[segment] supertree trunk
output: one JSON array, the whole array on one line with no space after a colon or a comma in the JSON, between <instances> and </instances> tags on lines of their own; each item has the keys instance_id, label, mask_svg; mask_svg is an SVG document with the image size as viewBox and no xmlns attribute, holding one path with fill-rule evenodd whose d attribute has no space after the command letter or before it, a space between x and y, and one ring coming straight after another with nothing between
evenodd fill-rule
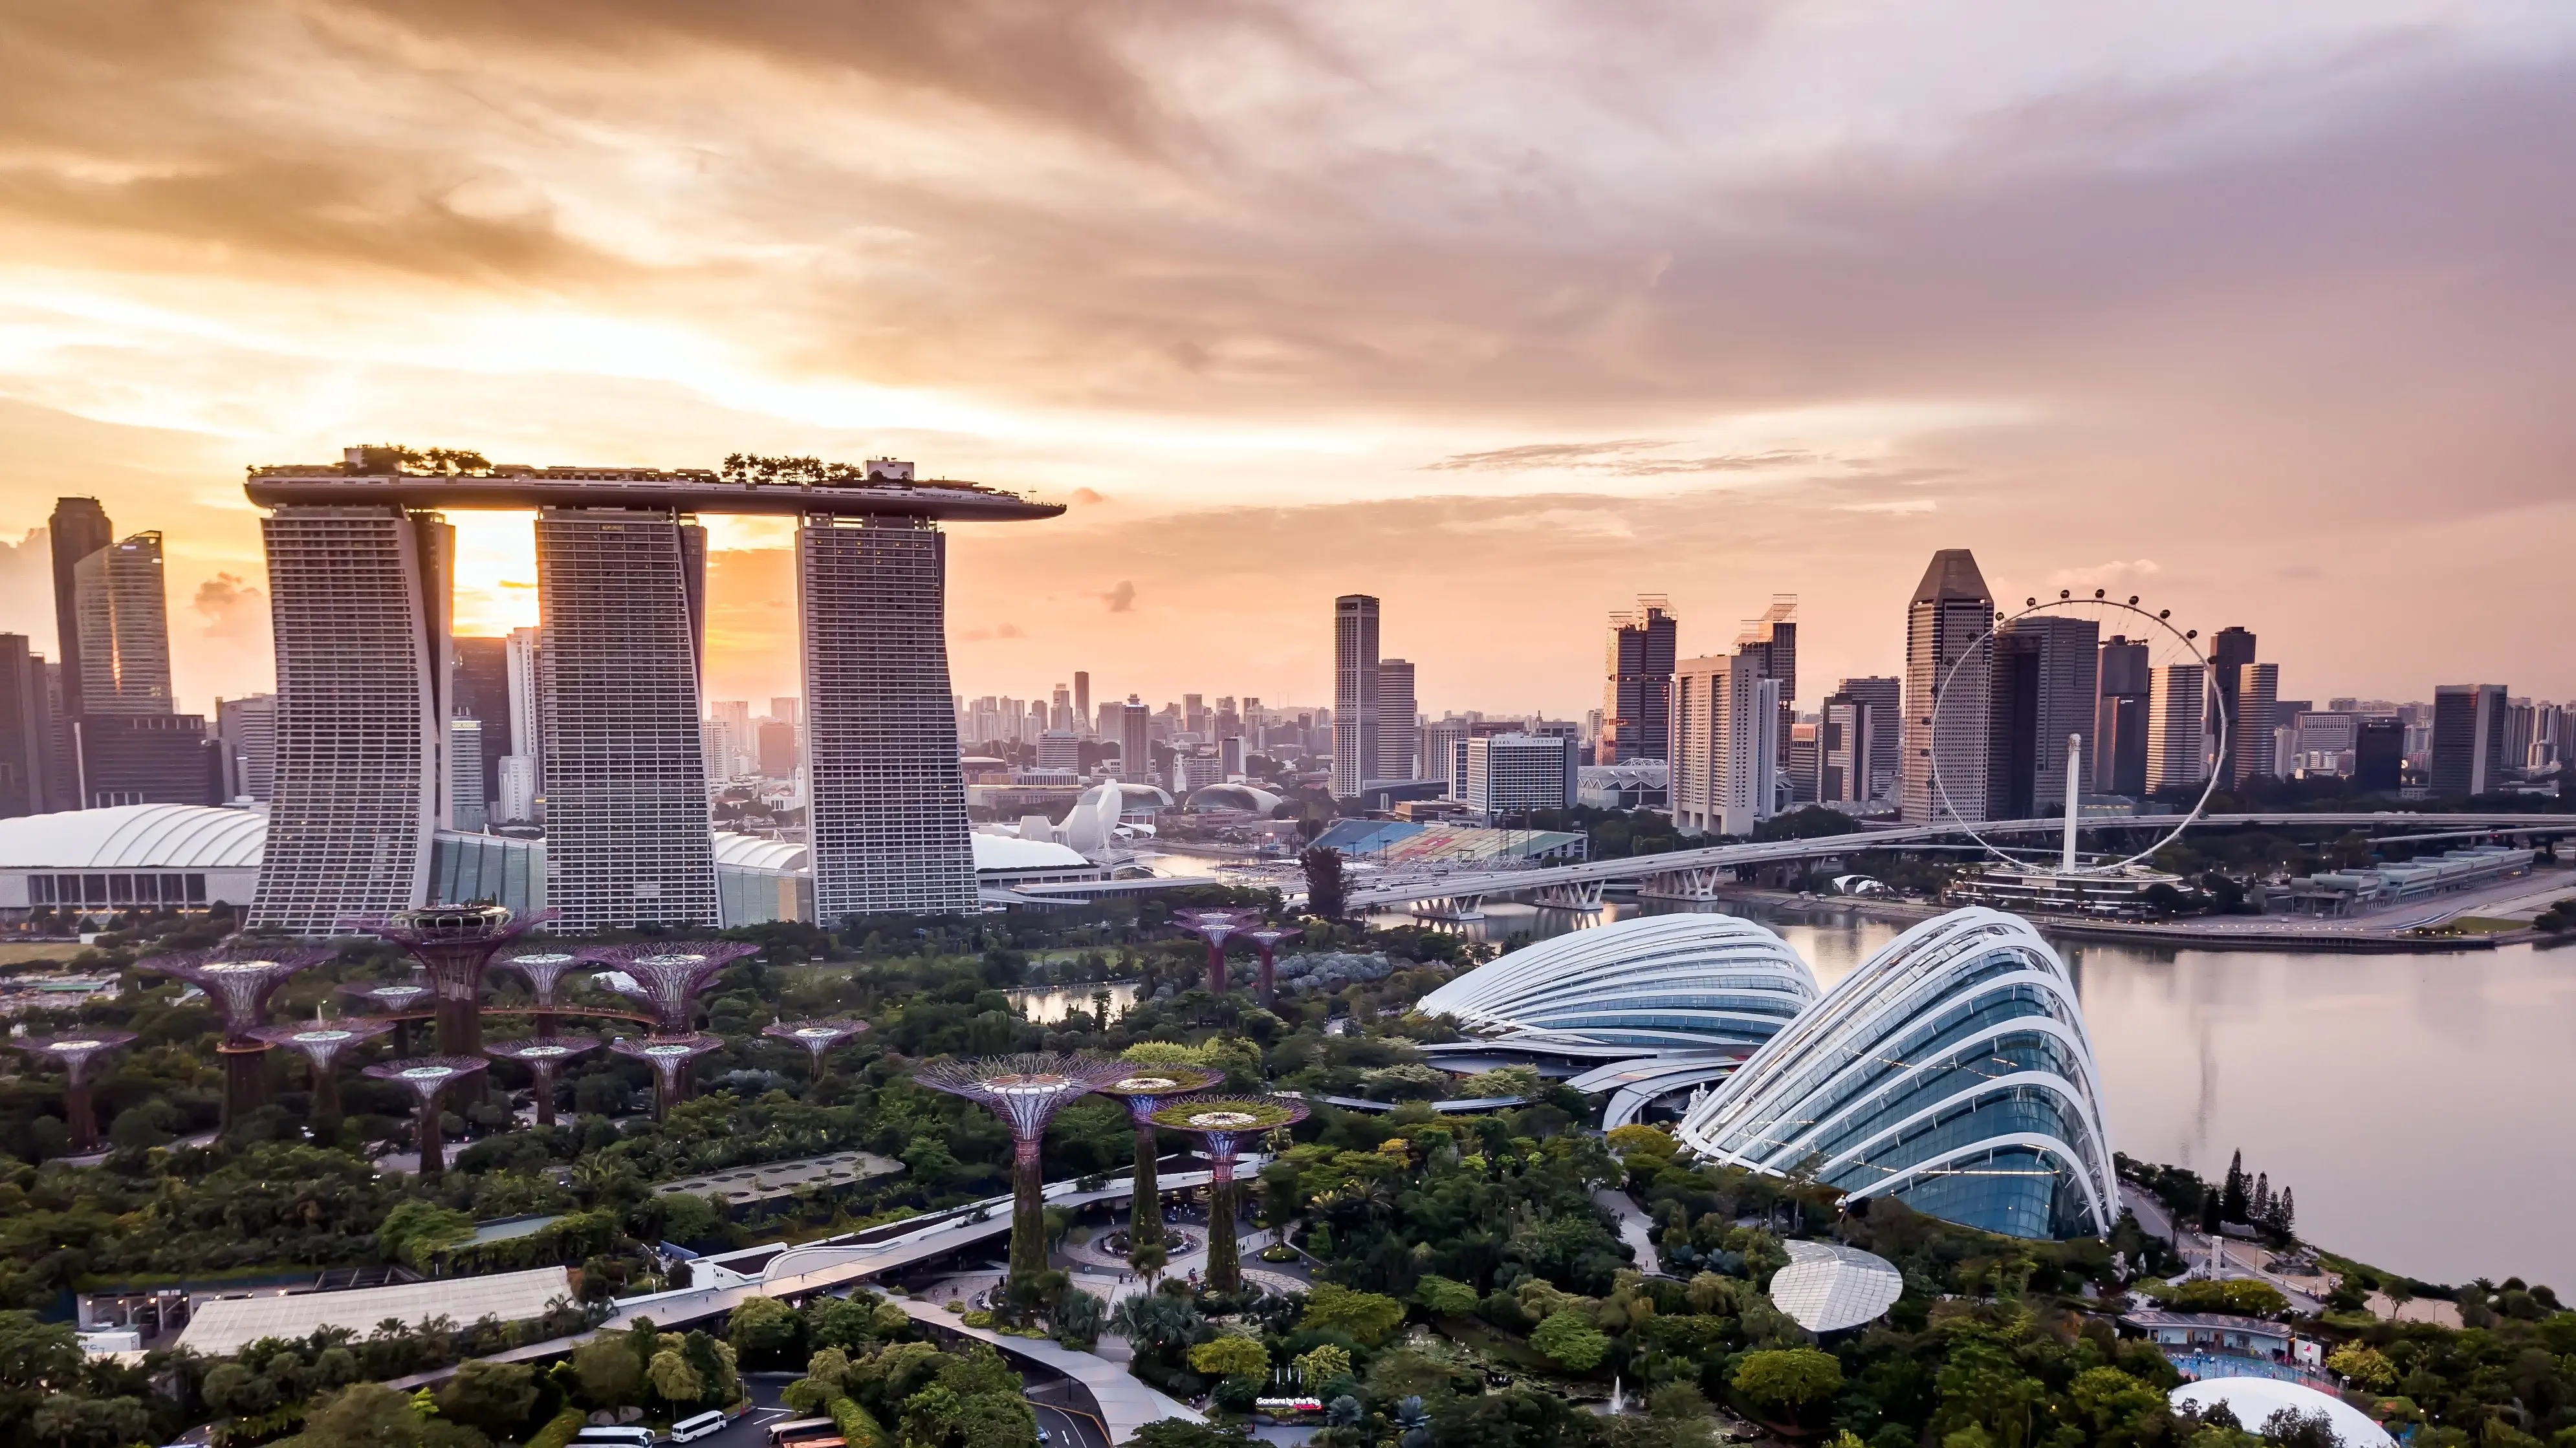
<instances>
[{"instance_id":1,"label":"supertree trunk","mask_svg":"<svg viewBox=\"0 0 2576 1448\"><path fill-rule=\"evenodd\" d=\"M1161 1213L1158 1175L1159 1141L1156 1129L1150 1122L1140 1121L1137 1125L1129 1239L1131 1248L1162 1243L1165 1235Z\"/></svg>"},{"instance_id":2,"label":"supertree trunk","mask_svg":"<svg viewBox=\"0 0 2576 1448\"><path fill-rule=\"evenodd\" d=\"M312 1073L312 1104L310 1116L317 1138L336 1130L342 1115L336 1072L330 1064L322 1061L311 1061L309 1066Z\"/></svg>"},{"instance_id":3,"label":"supertree trunk","mask_svg":"<svg viewBox=\"0 0 2576 1448\"><path fill-rule=\"evenodd\" d=\"M1009 1274L1014 1295L1047 1269L1048 1259L1044 1235L1040 1140L1030 1136L1014 1141L1014 1205Z\"/></svg>"},{"instance_id":4,"label":"supertree trunk","mask_svg":"<svg viewBox=\"0 0 2576 1448\"><path fill-rule=\"evenodd\" d=\"M1208 951L1206 987L1211 996L1222 999L1227 989L1227 969L1223 938L1217 937L1208 940Z\"/></svg>"},{"instance_id":5,"label":"supertree trunk","mask_svg":"<svg viewBox=\"0 0 2576 1448\"><path fill-rule=\"evenodd\" d=\"M424 1179L437 1179L444 1173L442 1108L436 1095L423 1099L418 1120L419 1176Z\"/></svg>"},{"instance_id":6,"label":"supertree trunk","mask_svg":"<svg viewBox=\"0 0 2576 1448\"><path fill-rule=\"evenodd\" d=\"M445 1056L468 1056L480 1054L482 1049L482 1034L479 1002L471 997L459 998L442 989L436 1007L436 1053Z\"/></svg>"},{"instance_id":7,"label":"supertree trunk","mask_svg":"<svg viewBox=\"0 0 2576 1448\"><path fill-rule=\"evenodd\" d=\"M1213 1162L1209 1219L1207 1283L1210 1292L1231 1296L1241 1288L1241 1277L1236 1230L1233 1158L1228 1155L1219 1157Z\"/></svg>"},{"instance_id":8,"label":"supertree trunk","mask_svg":"<svg viewBox=\"0 0 2576 1448\"><path fill-rule=\"evenodd\" d=\"M550 1127L556 1123L556 1106L555 1099L556 1071L550 1063L539 1062L532 1065L533 1091L537 1125Z\"/></svg>"},{"instance_id":9,"label":"supertree trunk","mask_svg":"<svg viewBox=\"0 0 2576 1448\"><path fill-rule=\"evenodd\" d=\"M236 1129L266 1101L266 1046L238 1047L228 1044L217 1048L226 1066L221 1128L226 1133Z\"/></svg>"},{"instance_id":10,"label":"supertree trunk","mask_svg":"<svg viewBox=\"0 0 2576 1448\"><path fill-rule=\"evenodd\" d=\"M93 1152L98 1148L98 1134L90 1084L84 1077L75 1077L67 1086L67 1110L73 1150L78 1154Z\"/></svg>"}]
</instances>

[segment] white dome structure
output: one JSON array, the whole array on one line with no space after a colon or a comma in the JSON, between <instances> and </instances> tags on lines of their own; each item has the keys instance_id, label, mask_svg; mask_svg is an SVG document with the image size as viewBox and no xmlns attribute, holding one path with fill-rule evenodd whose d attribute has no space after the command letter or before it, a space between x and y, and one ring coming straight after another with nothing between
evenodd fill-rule
<instances>
[{"instance_id":1,"label":"white dome structure","mask_svg":"<svg viewBox=\"0 0 2576 1448\"><path fill-rule=\"evenodd\" d=\"M1509 953L1434 990L1416 1006L1424 1014L1449 1016L1467 1029L1502 1035L1537 1033L1647 1052L1761 1045L1819 997L1809 966L1777 935L1755 922L1718 914L1679 913L1636 917L1548 939Z\"/></svg>"},{"instance_id":2,"label":"white dome structure","mask_svg":"<svg viewBox=\"0 0 2576 1448\"><path fill-rule=\"evenodd\" d=\"M1114 841L1124 803L1122 787L1114 782L1104 782L1085 791L1076 801L1060 826L1065 845L1075 852L1086 857L1107 853Z\"/></svg>"},{"instance_id":3,"label":"white dome structure","mask_svg":"<svg viewBox=\"0 0 2576 1448\"><path fill-rule=\"evenodd\" d=\"M1782 1176L1814 1161L1818 1178L1853 1199L1890 1195L1931 1216L2001 1234L2033 1239L2107 1233L2120 1209L2096 1068L2072 979L2053 949L2020 917L1972 906L1917 925L1886 945L1765 1046L1685 1117L1678 1133L1685 1147L1706 1158Z\"/></svg>"},{"instance_id":4,"label":"white dome structure","mask_svg":"<svg viewBox=\"0 0 2576 1448\"><path fill-rule=\"evenodd\" d=\"M2177 1409L2190 1405L2206 1409L2223 1402L2245 1430L2259 1434L2272 1415L2285 1409L2309 1418L2324 1415L2335 1438L2346 1448L2394 1448L2397 1439L2364 1412L2327 1393L2296 1383L2269 1378L2248 1376L2204 1379L2186 1384L2172 1391L2169 1401Z\"/></svg>"},{"instance_id":5,"label":"white dome structure","mask_svg":"<svg viewBox=\"0 0 2576 1448\"><path fill-rule=\"evenodd\" d=\"M1188 813L1231 812L1249 813L1266 817L1283 802L1283 796L1244 782L1223 782L1204 786L1188 794L1184 809Z\"/></svg>"}]
</instances>

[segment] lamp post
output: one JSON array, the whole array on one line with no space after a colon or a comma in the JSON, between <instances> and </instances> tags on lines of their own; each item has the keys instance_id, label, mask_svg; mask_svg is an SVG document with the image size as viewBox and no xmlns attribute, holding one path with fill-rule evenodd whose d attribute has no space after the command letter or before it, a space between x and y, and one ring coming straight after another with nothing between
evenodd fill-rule
<instances>
[{"instance_id":1,"label":"lamp post","mask_svg":"<svg viewBox=\"0 0 2576 1448\"><path fill-rule=\"evenodd\" d=\"M1200 909L1174 912L1174 921L1204 938L1208 947L1207 988L1211 996L1222 997L1227 989L1225 946L1230 937L1259 924L1259 916L1255 912L1233 909Z\"/></svg>"},{"instance_id":2,"label":"lamp post","mask_svg":"<svg viewBox=\"0 0 2576 1448\"><path fill-rule=\"evenodd\" d=\"M809 1088L822 1080L826 1072L825 1059L828 1053L871 1028L866 1021L851 1019L821 1019L792 1022L774 1022L763 1029L762 1036L794 1042L808 1051L810 1060Z\"/></svg>"},{"instance_id":3,"label":"lamp post","mask_svg":"<svg viewBox=\"0 0 2576 1448\"><path fill-rule=\"evenodd\" d=\"M251 1033L268 1044L297 1051L307 1058L313 1082L313 1103L309 1118L318 1139L328 1125L336 1126L341 1114L334 1060L343 1050L392 1031L396 1023L374 1018L345 1018L329 1023L318 1018L307 1025L263 1026Z\"/></svg>"},{"instance_id":4,"label":"lamp post","mask_svg":"<svg viewBox=\"0 0 2576 1448\"><path fill-rule=\"evenodd\" d=\"M141 959L136 968L193 982L216 1004L224 1019L225 1037L217 1048L225 1063L225 1084L221 1126L225 1132L237 1127L265 1098L264 1056L270 1046L251 1033L262 1024L270 997L290 976L329 959L328 950L296 949L264 958L237 958L226 954L234 942L210 950Z\"/></svg>"},{"instance_id":5,"label":"lamp post","mask_svg":"<svg viewBox=\"0 0 2576 1448\"><path fill-rule=\"evenodd\" d=\"M657 1035L684 1036L695 1030L696 1001L706 984L726 967L760 950L758 945L738 942L707 941L699 942L657 942L593 948L580 952L580 959L604 971L616 973L632 985L606 978L595 983L645 1004L655 1020Z\"/></svg>"},{"instance_id":6,"label":"lamp post","mask_svg":"<svg viewBox=\"0 0 2576 1448\"><path fill-rule=\"evenodd\" d=\"M1210 1291L1230 1295L1240 1289L1241 1277L1235 1220L1234 1164L1243 1140L1304 1120L1309 1113L1303 1099L1273 1095L1232 1095L1219 1093L1178 1098L1158 1106L1150 1115L1156 1126L1199 1136L1205 1143L1212 1164L1207 1279Z\"/></svg>"},{"instance_id":7,"label":"lamp post","mask_svg":"<svg viewBox=\"0 0 2576 1448\"><path fill-rule=\"evenodd\" d=\"M436 997L436 1047L444 1056L471 1056L481 1050L480 1002L485 973L494 955L509 943L557 914L551 908L520 916L500 905L442 906L400 912L381 920L351 920L356 928L403 946L424 968Z\"/></svg>"},{"instance_id":8,"label":"lamp post","mask_svg":"<svg viewBox=\"0 0 2576 1448\"><path fill-rule=\"evenodd\" d=\"M918 1084L978 1102L994 1112L1010 1128L1014 1142L1014 1212L1008 1276L1016 1298L1046 1266L1042 1213L1041 1144L1045 1126L1062 1107L1132 1072L1130 1065L1080 1054L1040 1053L965 1059L950 1058L918 1065L912 1074Z\"/></svg>"},{"instance_id":9,"label":"lamp post","mask_svg":"<svg viewBox=\"0 0 2576 1448\"><path fill-rule=\"evenodd\" d=\"M1276 1002L1275 959L1277 949L1282 943L1300 936L1303 931L1294 927L1264 926L1260 928L1242 932L1244 938L1253 942L1259 953L1258 998L1265 1007Z\"/></svg>"},{"instance_id":10,"label":"lamp post","mask_svg":"<svg viewBox=\"0 0 2576 1448\"><path fill-rule=\"evenodd\" d=\"M1158 1177L1159 1139L1151 1113L1166 1100L1203 1091L1220 1083L1223 1072L1195 1066L1153 1066L1136 1068L1136 1073L1116 1080L1100 1088L1101 1093L1124 1101L1136 1132L1134 1174L1129 1235L1130 1248L1162 1244L1164 1237Z\"/></svg>"},{"instance_id":11,"label":"lamp post","mask_svg":"<svg viewBox=\"0 0 2576 1448\"><path fill-rule=\"evenodd\" d=\"M533 1078L533 1094L539 1126L555 1125L555 1084L560 1067L574 1057L596 1048L600 1043L593 1037L540 1036L519 1040L487 1045L484 1052L493 1058L515 1060L529 1067Z\"/></svg>"},{"instance_id":12,"label":"lamp post","mask_svg":"<svg viewBox=\"0 0 2576 1448\"><path fill-rule=\"evenodd\" d=\"M695 1033L675 1036L650 1036L639 1041L621 1037L611 1041L610 1049L618 1054L647 1063L654 1071L656 1078L654 1120L665 1120L671 1106L689 1098L691 1063L698 1057L720 1048L725 1043L717 1036Z\"/></svg>"},{"instance_id":13,"label":"lamp post","mask_svg":"<svg viewBox=\"0 0 2576 1448\"><path fill-rule=\"evenodd\" d=\"M66 1115L74 1153L87 1154L98 1149L98 1137L89 1072L91 1062L138 1039L133 1032L100 1030L59 1037L22 1039L5 1042L33 1054L50 1055L61 1061L66 1069Z\"/></svg>"},{"instance_id":14,"label":"lamp post","mask_svg":"<svg viewBox=\"0 0 2576 1448\"><path fill-rule=\"evenodd\" d=\"M482 1057L434 1056L374 1064L364 1068L364 1074L372 1078L395 1082L414 1092L418 1102L419 1176L432 1180L443 1174L444 1164L439 1098L451 1085L485 1072L489 1063Z\"/></svg>"}]
</instances>

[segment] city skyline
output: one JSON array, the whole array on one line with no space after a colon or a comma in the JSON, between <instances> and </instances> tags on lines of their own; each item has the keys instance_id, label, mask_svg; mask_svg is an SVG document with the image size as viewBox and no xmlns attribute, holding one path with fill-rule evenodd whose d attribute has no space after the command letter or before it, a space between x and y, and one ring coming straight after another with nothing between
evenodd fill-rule
<instances>
[{"instance_id":1,"label":"city skyline","mask_svg":"<svg viewBox=\"0 0 2576 1448\"><path fill-rule=\"evenodd\" d=\"M0 537L22 538L59 495L98 495L122 525L168 538L177 688L189 711L262 686L257 525L232 486L244 462L327 456L353 437L477 447L496 458L706 466L730 451L902 456L1074 505L1042 538L961 528L952 559L959 689L1022 692L1078 660L1116 690L1323 698L1330 658L1299 622L1336 594L1367 591L1416 624L1404 652L1431 707L1579 708L1604 612L1660 590L1688 620L1740 619L1773 592L1800 592L1815 678L1892 672L1885 605L1934 547L1973 546L2006 596L2098 585L2181 600L2204 629L2242 620L2312 674L2283 689L2420 695L2409 662L2444 651L2461 677L2514 677L2549 698L2576 692L2576 661L2545 647L2567 466L2563 161L2576 23L2563 9L2341 8L2207 27L2034 9L1975 67L1921 66L1960 40L1933 15L1736 23L1682 11L1468 29L1426 50L1400 15L1201 16L1167 35L1115 14L970 15L859 41L817 16L639 16L628 44L601 52L548 18L323 2L296 16L255 2L138 38L119 11L8 20L0 61L24 107L0 117L28 178L0 202L0 412L15 445L0 496ZM761 523L712 536L713 693L761 699L795 677L793 642L757 627L793 589L787 530ZM524 526L461 514L460 632L533 624ZM0 567L0 625L43 637L34 583ZM1253 83L1217 88L1182 58L1207 46ZM126 99L111 115L74 98L111 67ZM2432 601L2474 600L2488 627L2450 631ZM1283 121L1281 96L1341 98ZM1228 658L1239 678L1192 675L1198 656Z\"/></svg>"}]
</instances>

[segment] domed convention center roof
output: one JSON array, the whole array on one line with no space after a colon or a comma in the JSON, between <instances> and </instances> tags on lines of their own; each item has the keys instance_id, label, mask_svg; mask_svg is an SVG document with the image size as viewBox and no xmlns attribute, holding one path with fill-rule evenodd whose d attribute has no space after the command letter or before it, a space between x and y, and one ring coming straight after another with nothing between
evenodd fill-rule
<instances>
[{"instance_id":1,"label":"domed convention center roof","mask_svg":"<svg viewBox=\"0 0 2576 1448\"><path fill-rule=\"evenodd\" d=\"M1729 1164L1782 1175L1813 1159L1819 1179L1855 1199L1888 1194L1931 1216L1992 1232L2032 1239L2106 1233L2120 1210L2096 1069L2072 978L2052 948L2020 917L1971 906L1916 925L1882 948L1767 1044L1683 1119L1678 1135L1691 1152Z\"/></svg>"},{"instance_id":2,"label":"domed convention center roof","mask_svg":"<svg viewBox=\"0 0 2576 1448\"><path fill-rule=\"evenodd\" d=\"M2260 1433L2269 1417L2286 1408L2304 1419L2324 1415L2335 1438L2346 1448L2392 1448L2397 1439L2367 1414L2334 1396L2297 1383L2251 1376L2204 1379L2182 1385L2171 1392L2169 1401L2177 1408L2193 1404L2205 1409L2223 1402L2247 1431Z\"/></svg>"},{"instance_id":3,"label":"domed convention center roof","mask_svg":"<svg viewBox=\"0 0 2576 1448\"><path fill-rule=\"evenodd\" d=\"M115 870L146 868L199 870L256 868L262 859L267 820L263 814L249 810L170 804L143 804L0 819L0 867Z\"/></svg>"},{"instance_id":4,"label":"domed convention center roof","mask_svg":"<svg viewBox=\"0 0 2576 1448\"><path fill-rule=\"evenodd\" d=\"M1449 1015L1471 1029L1568 1033L1605 1044L1667 1049L1760 1044L1786 1025L1819 994L1808 965L1777 935L1755 922L1719 914L1678 913L1635 917L1554 937L1501 956L1427 994L1416 1008L1425 1015Z\"/></svg>"},{"instance_id":5,"label":"domed convention center roof","mask_svg":"<svg viewBox=\"0 0 2576 1448\"><path fill-rule=\"evenodd\" d=\"M1236 811L1266 816L1282 802L1282 796L1245 783L1229 782L1208 785L1190 793L1184 808L1188 812Z\"/></svg>"}]
</instances>

